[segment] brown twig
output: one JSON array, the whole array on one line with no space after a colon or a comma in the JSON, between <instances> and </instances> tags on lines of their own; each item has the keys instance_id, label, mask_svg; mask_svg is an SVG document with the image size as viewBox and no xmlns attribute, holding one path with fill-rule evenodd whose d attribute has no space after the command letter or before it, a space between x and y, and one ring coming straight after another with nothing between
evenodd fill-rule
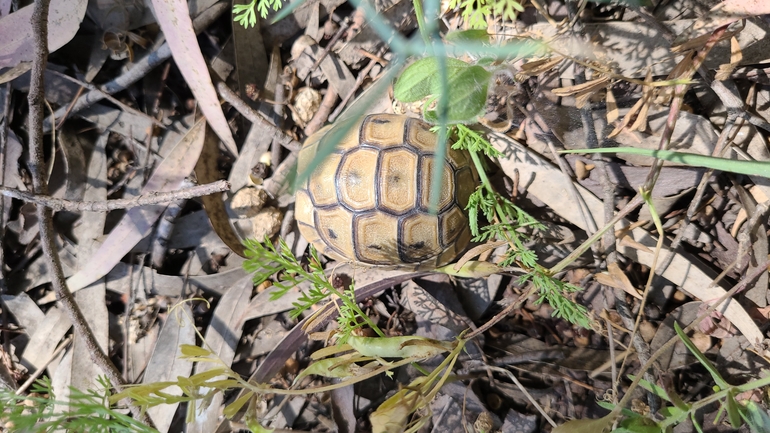
<instances>
[{"instance_id":1,"label":"brown twig","mask_svg":"<svg viewBox=\"0 0 770 433\"><path fill-rule=\"evenodd\" d=\"M252 108L244 101L231 89L224 83L221 82L217 84L217 90L220 96L248 120L254 124L258 125L265 129L267 133L272 135L273 140L277 141L283 146L293 152L298 151L303 145L286 134L279 128L274 125L261 114Z\"/></svg>"},{"instance_id":2,"label":"brown twig","mask_svg":"<svg viewBox=\"0 0 770 433\"><path fill-rule=\"evenodd\" d=\"M526 293L519 297L520 298L510 304L481 326L467 334L465 338L469 340L477 336L482 334L506 317L513 311L520 307L537 289L533 285Z\"/></svg>"},{"instance_id":3,"label":"brown twig","mask_svg":"<svg viewBox=\"0 0 770 433\"><path fill-rule=\"evenodd\" d=\"M383 66L387 66L389 62L385 59L381 57L381 54L374 54L367 51L363 49L359 48L358 53L372 60L377 63L379 63ZM378 52L385 52L386 48L382 47Z\"/></svg>"},{"instance_id":4,"label":"brown twig","mask_svg":"<svg viewBox=\"0 0 770 433\"><path fill-rule=\"evenodd\" d=\"M30 374L26 381L15 390L15 395L20 395L29 388L48 367L51 362L65 349L72 343L73 338L71 334L65 338L49 356L35 371Z\"/></svg>"},{"instance_id":5,"label":"brown twig","mask_svg":"<svg viewBox=\"0 0 770 433\"><path fill-rule=\"evenodd\" d=\"M314 71L328 54L330 50L348 28L350 25L350 21L347 16L340 25L339 29L337 31L330 40L326 47L322 49L316 60L313 64L309 70L310 72Z\"/></svg>"},{"instance_id":6,"label":"brown twig","mask_svg":"<svg viewBox=\"0 0 770 433\"><path fill-rule=\"evenodd\" d=\"M230 185L225 179L211 183L167 192L153 192L126 199L120 199L101 201L75 201L57 198L45 195L31 193L1 186L0 191L1 195L14 198L56 211L87 212L107 212L118 209L130 209L134 207L164 203L204 196L230 190Z\"/></svg>"},{"instance_id":7,"label":"brown twig","mask_svg":"<svg viewBox=\"0 0 770 433\"><path fill-rule=\"evenodd\" d=\"M41 195L47 195L48 187L44 174L43 135L44 107L45 100L44 89L44 77L47 61L48 49L47 45L48 29L47 20L50 0L35 0L31 22L35 54L32 65L28 98L29 111L28 124L30 159L28 166L32 177L34 190ZM92 360L96 364L115 386L125 385L125 381L117 369L98 344L74 298L68 288L54 239L55 235L52 218L52 212L50 208L39 206L37 210L40 238L48 270L52 273L51 282L58 299L69 318L77 336L84 341ZM154 426L150 417L131 401L128 406L136 417L149 426Z\"/></svg>"},{"instance_id":8,"label":"brown twig","mask_svg":"<svg viewBox=\"0 0 770 433\"><path fill-rule=\"evenodd\" d=\"M54 114L54 118L60 118L64 116L65 112L76 113L104 99L104 94L114 94L125 89L142 78L153 69L163 63L171 57L171 50L166 42L155 51L148 54L133 64L132 68L122 75L102 85L99 91L90 91L76 100L75 104L60 107ZM197 34L218 19L221 14L228 10L229 6L226 2L221 2L209 8L193 20L194 29ZM44 121L44 131L49 132L52 126L50 122Z\"/></svg>"},{"instance_id":9,"label":"brown twig","mask_svg":"<svg viewBox=\"0 0 770 433\"><path fill-rule=\"evenodd\" d=\"M54 70L50 71L51 72L64 79L72 82L80 86L76 95L71 104L69 104L67 108L71 108L85 89L102 94L103 98L119 107L122 111L130 113L147 120L156 126L162 129L166 129L166 125L152 117L138 110L103 92L94 85ZM64 116L58 119L57 129L61 129L61 127L67 118L70 112L68 109Z\"/></svg>"},{"instance_id":10,"label":"brown twig","mask_svg":"<svg viewBox=\"0 0 770 433\"><path fill-rule=\"evenodd\" d=\"M284 105L286 102L286 89L283 80L279 80L275 87L275 94L274 92L275 99L273 105L272 115L275 125L279 128L283 129L284 111ZM277 166L280 162L281 158L281 145L274 142L271 148L271 162L273 166Z\"/></svg>"},{"instance_id":11,"label":"brown twig","mask_svg":"<svg viewBox=\"0 0 770 433\"><path fill-rule=\"evenodd\" d=\"M342 101L328 118L329 122L334 122L355 94L358 89L363 83L363 81L372 69L379 61L372 59L359 73L354 85L342 99ZM386 48L384 47L379 50L383 52Z\"/></svg>"},{"instance_id":12,"label":"brown twig","mask_svg":"<svg viewBox=\"0 0 770 433\"><path fill-rule=\"evenodd\" d=\"M8 134L10 118L11 85L9 81L6 85L5 97L3 102L2 121L0 124L0 183L5 183L5 167L9 166L7 159L7 152ZM5 245L4 239L6 224L6 206L10 206L10 199L0 198L0 245ZM0 247L0 294L5 294L7 289L6 281L4 248ZM2 345L6 353L11 353L10 348L10 341L7 333L3 333ZM0 320L4 323L8 323L7 318L7 308L3 308L0 314Z\"/></svg>"},{"instance_id":13,"label":"brown twig","mask_svg":"<svg viewBox=\"0 0 770 433\"><path fill-rule=\"evenodd\" d=\"M331 86L329 86L326 93L323 98L320 107L313 117L308 123L304 130L305 134L308 136L314 133L320 129L329 117L329 116L339 95L335 89Z\"/></svg>"}]
</instances>

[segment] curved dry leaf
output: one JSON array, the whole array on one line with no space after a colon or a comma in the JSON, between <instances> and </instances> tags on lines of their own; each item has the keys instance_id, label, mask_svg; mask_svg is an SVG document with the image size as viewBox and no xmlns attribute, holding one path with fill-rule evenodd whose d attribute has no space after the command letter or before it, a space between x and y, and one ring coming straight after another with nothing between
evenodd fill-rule
<instances>
[{"instance_id":1,"label":"curved dry leaf","mask_svg":"<svg viewBox=\"0 0 770 433\"><path fill-rule=\"evenodd\" d=\"M706 14L702 17L698 19L675 40L674 45L679 45L689 41L711 33L719 28L750 17L770 14L770 0L727 0L715 6Z\"/></svg>"},{"instance_id":2,"label":"curved dry leaf","mask_svg":"<svg viewBox=\"0 0 770 433\"><path fill-rule=\"evenodd\" d=\"M213 194L201 197L208 218L214 230L221 240L234 252L241 257L245 257L245 252L244 247L232 226L221 194ZM195 172L198 179L199 183L203 184L220 180L221 176L218 167L218 163L217 159L219 154L218 141L212 133L207 130L201 155L195 167Z\"/></svg>"},{"instance_id":3,"label":"curved dry leaf","mask_svg":"<svg viewBox=\"0 0 770 433\"><path fill-rule=\"evenodd\" d=\"M105 275L143 238L149 233L153 225L167 206L161 204L134 208L127 211L119 224L110 234L94 255L90 266L70 277L67 282L70 290L75 291L87 286ZM205 128L205 119L200 119L176 145L158 167L143 188L142 193L173 191L180 186L185 177L189 175L198 159L203 145Z\"/></svg>"},{"instance_id":4,"label":"curved dry leaf","mask_svg":"<svg viewBox=\"0 0 770 433\"><path fill-rule=\"evenodd\" d=\"M608 266L608 273L599 273L595 275L595 279L600 283L604 285L624 290L627 293L636 298L641 300L642 296L638 292L629 279L616 263L610 263Z\"/></svg>"},{"instance_id":5,"label":"curved dry leaf","mask_svg":"<svg viewBox=\"0 0 770 433\"><path fill-rule=\"evenodd\" d=\"M237 157L238 152L228 124L220 105L218 97L211 80L208 70L208 66L200 50L187 3L183 0L153 0L152 2L157 20L163 31L175 62L196 98L201 110L211 126L230 152Z\"/></svg>"},{"instance_id":6,"label":"curved dry leaf","mask_svg":"<svg viewBox=\"0 0 770 433\"><path fill-rule=\"evenodd\" d=\"M499 161L504 172L513 178L516 169L522 184L527 185L527 191L544 203L559 215L585 230L586 225L582 217L577 211L579 204L575 203L575 199L569 192L572 188L559 169L533 152L521 146L503 134L490 134L491 143L508 158ZM671 263L662 276L678 286L693 297L707 301L719 300L726 292L723 288L714 285L713 278L702 269L696 257L677 250ZM759 345L764 339L763 334L746 311L736 301L728 300L719 305L718 310L733 323L756 349L765 356L770 356L770 351L761 349ZM628 233L636 243L646 246L650 251L628 247L618 243L618 252L639 263L649 266L653 263L657 239L644 229L637 227ZM575 185L585 206L596 221L603 221L604 210L601 200L580 185ZM660 257L668 255L671 251L665 244Z\"/></svg>"},{"instance_id":7,"label":"curved dry leaf","mask_svg":"<svg viewBox=\"0 0 770 433\"><path fill-rule=\"evenodd\" d=\"M167 318L160 332L152 355L146 367L143 382L145 384L176 380L178 376L189 377L192 370L192 362L182 358L181 345L195 345L195 325L192 319L193 315L189 305L185 304ZM167 432L177 409L178 403L173 404L163 404L149 408L148 413L160 432ZM181 391L172 389L163 390L169 394L180 395Z\"/></svg>"},{"instance_id":8,"label":"curved dry leaf","mask_svg":"<svg viewBox=\"0 0 770 433\"><path fill-rule=\"evenodd\" d=\"M34 57L34 51L32 37L34 32L30 23L34 10L34 5L30 5L0 19L0 61L0 68L14 67L23 62L31 62ZM88 0L52 0L49 7L48 26L48 46L49 52L54 52L71 40L76 34L85 15Z\"/></svg>"},{"instance_id":9,"label":"curved dry leaf","mask_svg":"<svg viewBox=\"0 0 770 433\"><path fill-rule=\"evenodd\" d=\"M247 276L232 286L220 300L213 313L211 324L207 329L205 336L205 347L212 351L225 365L230 366L233 361L237 344L240 339L248 308L253 285L251 276ZM187 425L186 431L190 433L197 432L203 433L215 431L223 410L223 393L218 393L212 397L210 404L196 412L195 422ZM195 370L196 374L204 372L219 366L218 364L208 363L198 363Z\"/></svg>"}]
</instances>

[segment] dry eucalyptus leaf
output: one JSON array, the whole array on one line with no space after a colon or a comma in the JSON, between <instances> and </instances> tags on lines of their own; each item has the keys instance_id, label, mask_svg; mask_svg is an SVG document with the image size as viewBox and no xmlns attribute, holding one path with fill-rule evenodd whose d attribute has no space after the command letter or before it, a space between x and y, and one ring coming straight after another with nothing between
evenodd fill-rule
<instances>
[{"instance_id":1,"label":"dry eucalyptus leaf","mask_svg":"<svg viewBox=\"0 0 770 433\"><path fill-rule=\"evenodd\" d=\"M166 206L161 204L130 209L94 255L94 259L90 267L77 273L68 279L69 290L75 291L92 283L108 273L132 247L148 234L156 220L160 217ZM181 141L174 146L170 153L157 168L142 190L146 193L158 191L172 191L179 187L192 170L197 160L203 146L205 131L205 119L197 122Z\"/></svg>"},{"instance_id":2,"label":"dry eucalyptus leaf","mask_svg":"<svg viewBox=\"0 0 770 433\"><path fill-rule=\"evenodd\" d=\"M608 273L600 273L596 275L596 279L601 283L608 286L621 289L632 296L641 300L642 298L638 291L620 268L617 263L610 263L608 266Z\"/></svg>"},{"instance_id":3,"label":"dry eucalyptus leaf","mask_svg":"<svg viewBox=\"0 0 770 433\"><path fill-rule=\"evenodd\" d=\"M147 365L142 383L147 384L165 381L174 381L179 377L189 377L192 370L192 362L182 358L181 345L195 345L195 325L191 309L188 304L183 304L175 309L166 319L158 337L153 353ZM164 433L168 431L179 403L174 404L163 404L149 408L148 412L159 431ZM181 395L181 390L171 388L163 391L172 395Z\"/></svg>"},{"instance_id":4,"label":"dry eucalyptus leaf","mask_svg":"<svg viewBox=\"0 0 770 433\"><path fill-rule=\"evenodd\" d=\"M0 60L0 68L12 68L23 62L31 62L34 58L34 51L32 38L34 30L30 21L34 12L34 5L30 4L13 13L0 18ZM48 52L54 52L63 46L75 36L85 15L88 0L52 0L49 7L48 26Z\"/></svg>"},{"instance_id":5,"label":"dry eucalyptus leaf","mask_svg":"<svg viewBox=\"0 0 770 433\"><path fill-rule=\"evenodd\" d=\"M211 324L206 330L203 347L211 350L215 356L227 366L231 366L235 353L235 349L240 339L253 286L251 276L246 276L236 283L222 297L214 310ZM191 433L195 432L204 433L215 431L223 410L223 393L217 393L212 397L209 406L200 408L195 415L195 422L187 425L187 432ZM202 373L219 366L213 363L197 363L194 374Z\"/></svg>"},{"instance_id":6,"label":"dry eucalyptus leaf","mask_svg":"<svg viewBox=\"0 0 770 433\"><path fill-rule=\"evenodd\" d=\"M237 156L238 152L227 121L220 105L218 96L214 88L208 70L208 65L201 52L193 26L187 2L183 0L152 0L155 14L166 38L176 64L196 98L196 101L209 123L231 154Z\"/></svg>"},{"instance_id":7,"label":"dry eucalyptus leaf","mask_svg":"<svg viewBox=\"0 0 770 433\"><path fill-rule=\"evenodd\" d=\"M528 179L527 192L537 198L559 215L585 230L586 224L581 215L576 212L578 205L570 193L571 187L565 183L572 181L565 178L558 169L530 150L522 147L502 134L490 134L490 142L507 157L499 161L506 175L513 177L516 169L521 179ZM726 293L724 289L714 284L712 276L704 272L698 264L698 258L684 252L674 252L673 260L663 274L664 278L679 286L687 293L694 297L705 300L719 299ZM753 345L759 345L765 337L744 308L734 301L729 300L717 307L741 332ZM602 225L604 210L602 202L595 196L578 185L577 190L598 226ZM639 263L649 266L653 264L654 254L640 249L627 247L619 242L618 252ZM633 241L651 250L656 249L657 239L641 228L636 228L628 232ZM672 252L664 245L661 254L666 255ZM757 347L758 352L770 355L770 351Z\"/></svg>"}]
</instances>

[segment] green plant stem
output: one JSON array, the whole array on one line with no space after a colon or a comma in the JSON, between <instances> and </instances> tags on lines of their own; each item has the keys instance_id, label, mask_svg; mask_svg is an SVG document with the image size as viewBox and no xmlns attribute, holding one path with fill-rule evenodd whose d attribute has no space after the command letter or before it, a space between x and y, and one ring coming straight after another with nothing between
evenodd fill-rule
<instances>
[{"instance_id":1,"label":"green plant stem","mask_svg":"<svg viewBox=\"0 0 770 433\"><path fill-rule=\"evenodd\" d=\"M752 280L757 277L754 275L748 275L743 278L741 282L728 291L711 305L706 311L695 319L691 324L684 328L682 332L687 333L698 325L700 321L709 316L719 306L730 297L746 286L747 282ZM629 402L634 395L632 391L638 386L644 375L638 373L629 386L627 392L610 413L605 418L619 416L621 411ZM651 368L654 362L664 353L673 347L676 342L679 341L679 337L675 335L654 353L650 357L645 364L641 367L640 372L644 372ZM736 262L744 257L746 253L737 259L715 280L715 282L735 266ZM760 267L758 270L764 273L764 269Z\"/></svg>"},{"instance_id":2,"label":"green plant stem","mask_svg":"<svg viewBox=\"0 0 770 433\"><path fill-rule=\"evenodd\" d=\"M343 303L349 308L353 309L356 313L356 315L365 321L368 326L372 329L381 337L385 337L385 335L377 326L359 307L356 302L350 300L349 297L345 296L334 288L330 284L328 290L342 300Z\"/></svg>"},{"instance_id":3,"label":"green plant stem","mask_svg":"<svg viewBox=\"0 0 770 433\"><path fill-rule=\"evenodd\" d=\"M492 185L486 174L483 166L477 152L469 150L470 155L475 167L476 167L480 180L485 189L493 196L497 196L498 194ZM508 219L498 200L495 200L495 210L497 213L498 220L512 226L512 224ZM517 247L506 233L504 233L506 238L505 240L513 249L518 248Z\"/></svg>"},{"instance_id":4,"label":"green plant stem","mask_svg":"<svg viewBox=\"0 0 770 433\"><path fill-rule=\"evenodd\" d=\"M552 276L562 271L579 257L601 238L606 231L613 229L615 225L643 203L644 201L640 194L637 194L622 210L615 215L613 219L606 224L601 230L599 230L586 240L565 258L548 270L548 271Z\"/></svg>"},{"instance_id":5,"label":"green plant stem","mask_svg":"<svg viewBox=\"0 0 770 433\"><path fill-rule=\"evenodd\" d=\"M420 35L421 35L426 46L429 44L430 40L428 30L425 24L425 19L422 2L421 0L413 0L414 9L419 31Z\"/></svg>"},{"instance_id":6,"label":"green plant stem","mask_svg":"<svg viewBox=\"0 0 770 433\"><path fill-rule=\"evenodd\" d=\"M688 413L693 413L700 409L724 398L727 398L729 394L736 394L764 387L770 385L770 376L741 385L733 386L722 390L700 400L692 404L688 409ZM676 419L669 420L665 419L657 424L665 430L665 428L675 424Z\"/></svg>"}]
</instances>

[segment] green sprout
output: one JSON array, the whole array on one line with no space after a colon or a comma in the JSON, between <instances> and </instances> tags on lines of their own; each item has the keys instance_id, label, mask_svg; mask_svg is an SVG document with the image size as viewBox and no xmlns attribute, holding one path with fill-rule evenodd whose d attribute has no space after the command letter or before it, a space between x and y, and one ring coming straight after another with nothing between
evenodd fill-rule
<instances>
[{"instance_id":1,"label":"green sprout","mask_svg":"<svg viewBox=\"0 0 770 433\"><path fill-rule=\"evenodd\" d=\"M97 378L101 389L82 391L71 387L67 402L56 400L49 377L45 377L32 384L30 395L20 395L9 389L0 388L0 417L6 427L18 432L51 432L56 431L79 432L125 432L158 433L155 429L151 428L113 408L109 400L112 386L106 377Z\"/></svg>"},{"instance_id":2,"label":"green sprout","mask_svg":"<svg viewBox=\"0 0 770 433\"><path fill-rule=\"evenodd\" d=\"M507 242L509 247L499 265L504 268L514 266L522 268L526 273L519 280L520 285L530 281L537 290L539 297L536 303L546 301L554 309L553 316L587 328L591 326L587 309L569 298L569 294L581 291L578 287L554 278L549 271L538 263L536 253L525 245L531 238L526 229L537 231L545 229L544 225L497 192L486 175L484 166L479 155L483 154L490 158L503 156L483 135L462 124L457 124L450 127L448 136L456 137L452 149L465 150L469 152L482 183L470 197L467 207L470 227L474 242L485 242L491 240L502 240ZM482 214L489 224L482 226L479 221Z\"/></svg>"},{"instance_id":3,"label":"green sprout","mask_svg":"<svg viewBox=\"0 0 770 433\"><path fill-rule=\"evenodd\" d=\"M270 8L277 12L282 6L282 0L253 0L248 4L234 4L232 11L234 17L234 21L238 23L247 29L256 26L256 10L259 10L260 15L263 19L267 17Z\"/></svg>"},{"instance_id":4,"label":"green sprout","mask_svg":"<svg viewBox=\"0 0 770 433\"><path fill-rule=\"evenodd\" d=\"M307 282L311 285L294 304L294 308L289 316L296 319L305 311L333 296L339 298L342 302L340 309L340 337L343 342L351 333L363 323L369 326L380 336L385 335L358 306L352 286L346 291L336 289L326 276L320 261L317 251L311 245L310 250L309 262L306 268L291 251L283 239L279 239L277 249L267 236L262 242L247 239L245 243L247 260L242 264L246 271L254 274L254 284L260 284L272 276L278 274L280 280L273 285L276 289L271 295L271 300L275 300L283 296L302 282Z\"/></svg>"},{"instance_id":5,"label":"green sprout","mask_svg":"<svg viewBox=\"0 0 770 433\"><path fill-rule=\"evenodd\" d=\"M523 7L519 2L512 0L450 0L449 7L452 9L458 8L462 10L461 14L471 28L480 29L487 29L487 18L494 16L500 16L504 20L508 20L512 21L516 19L517 13L525 11Z\"/></svg>"}]
</instances>

